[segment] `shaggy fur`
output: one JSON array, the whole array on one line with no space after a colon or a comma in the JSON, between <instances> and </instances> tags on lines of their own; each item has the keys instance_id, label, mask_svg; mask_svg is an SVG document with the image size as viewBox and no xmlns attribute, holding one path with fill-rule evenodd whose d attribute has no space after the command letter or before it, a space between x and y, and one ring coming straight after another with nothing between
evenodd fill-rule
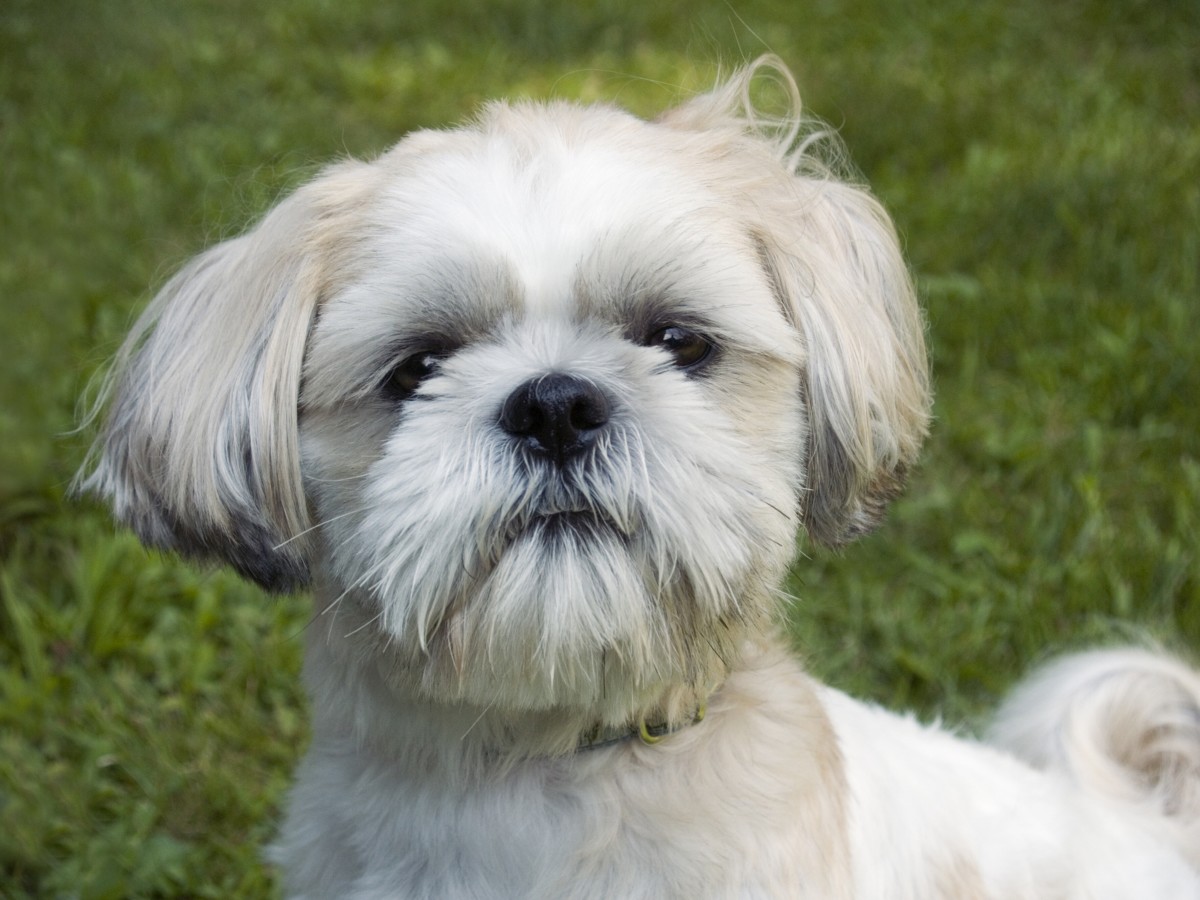
<instances>
[{"instance_id":1,"label":"shaggy fur","mask_svg":"<svg viewBox=\"0 0 1200 900\"><path fill-rule=\"evenodd\" d=\"M277 206L252 231L203 253L164 288L128 339L107 386L108 419L83 480L150 544L224 562L274 590L311 586L317 607L304 674L312 699L313 735L273 857L283 869L290 896L313 898L1162 898L1200 897L1200 679L1182 664L1140 650L1071 659L1018 692L997 721L991 748L862 705L809 680L776 636L778 592L800 532L834 546L872 529L916 460L930 402L921 317L890 221L868 192L819 165L787 70L768 58L649 123L610 107L495 103L464 128L414 133L377 161L336 165ZM767 69L791 92L794 115L765 121L748 100L751 77Z\"/></svg>"}]
</instances>

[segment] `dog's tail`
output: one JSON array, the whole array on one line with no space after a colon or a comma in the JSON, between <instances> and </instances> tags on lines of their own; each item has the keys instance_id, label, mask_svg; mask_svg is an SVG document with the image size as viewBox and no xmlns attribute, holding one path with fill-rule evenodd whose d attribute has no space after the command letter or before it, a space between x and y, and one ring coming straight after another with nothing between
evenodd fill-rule
<instances>
[{"instance_id":1,"label":"dog's tail","mask_svg":"<svg viewBox=\"0 0 1200 900\"><path fill-rule=\"evenodd\" d=\"M1140 649L1115 649L1069 655L1046 666L1017 687L998 712L988 736L990 741L1041 769L1061 773L1089 791L1100 794L1171 839L1192 863L1200 868L1200 673L1171 656Z\"/></svg>"}]
</instances>

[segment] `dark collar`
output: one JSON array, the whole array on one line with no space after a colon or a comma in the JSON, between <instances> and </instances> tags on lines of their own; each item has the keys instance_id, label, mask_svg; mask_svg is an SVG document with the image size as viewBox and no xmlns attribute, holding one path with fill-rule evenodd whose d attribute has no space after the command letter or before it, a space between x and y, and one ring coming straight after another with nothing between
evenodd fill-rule
<instances>
[{"instance_id":1,"label":"dark collar","mask_svg":"<svg viewBox=\"0 0 1200 900\"><path fill-rule=\"evenodd\" d=\"M668 736L700 722L704 719L707 708L707 699L697 707L694 715L691 719L672 725L665 721L657 722L648 722L644 717L629 725L603 728L599 723L595 726L582 734L576 748L576 752L588 751L613 745L637 738L643 743L650 745L658 743Z\"/></svg>"}]
</instances>

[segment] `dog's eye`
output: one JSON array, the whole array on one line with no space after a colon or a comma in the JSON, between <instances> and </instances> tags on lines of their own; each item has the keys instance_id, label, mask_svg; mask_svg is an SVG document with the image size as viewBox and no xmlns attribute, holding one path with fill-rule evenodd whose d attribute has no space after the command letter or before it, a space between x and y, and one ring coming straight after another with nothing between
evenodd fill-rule
<instances>
[{"instance_id":1,"label":"dog's eye","mask_svg":"<svg viewBox=\"0 0 1200 900\"><path fill-rule=\"evenodd\" d=\"M381 384L382 393L390 400L399 401L407 399L416 391L420 384L436 370L438 362L446 356L445 351L431 351L427 350L406 357L390 370Z\"/></svg>"},{"instance_id":2,"label":"dog's eye","mask_svg":"<svg viewBox=\"0 0 1200 900\"><path fill-rule=\"evenodd\" d=\"M646 346L661 347L671 354L676 366L683 369L694 369L709 358L713 351L713 345L705 338L696 332L681 326L672 325L661 328L650 334L645 342Z\"/></svg>"}]
</instances>

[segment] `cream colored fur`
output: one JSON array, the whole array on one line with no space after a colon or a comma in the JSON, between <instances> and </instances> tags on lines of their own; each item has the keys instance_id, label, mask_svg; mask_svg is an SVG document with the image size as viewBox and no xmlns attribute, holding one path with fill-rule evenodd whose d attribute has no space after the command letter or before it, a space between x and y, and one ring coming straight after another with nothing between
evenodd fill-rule
<instances>
[{"instance_id":1,"label":"cream colored fur","mask_svg":"<svg viewBox=\"0 0 1200 900\"><path fill-rule=\"evenodd\" d=\"M1187 666L1134 650L1068 662L1014 696L988 747L859 703L809 680L777 636L778 593L800 533L835 546L875 527L918 455L931 403L922 322L892 224L870 193L821 164L815 149L832 141L805 126L791 77L769 58L649 123L612 107L497 102L463 128L414 133L375 162L338 164L285 200L248 233L205 252L162 289L123 349L106 387L107 419L82 481L150 544L227 562L271 589L312 588L315 604L304 676L312 701L313 736L272 853L291 897L386 898L1094 898L1197 898L1200 682ZM754 111L750 81L766 70L788 90L794 111L776 122ZM633 732L650 723L670 733L652 745L635 737L581 750L588 734Z\"/></svg>"}]
</instances>

